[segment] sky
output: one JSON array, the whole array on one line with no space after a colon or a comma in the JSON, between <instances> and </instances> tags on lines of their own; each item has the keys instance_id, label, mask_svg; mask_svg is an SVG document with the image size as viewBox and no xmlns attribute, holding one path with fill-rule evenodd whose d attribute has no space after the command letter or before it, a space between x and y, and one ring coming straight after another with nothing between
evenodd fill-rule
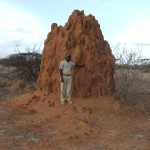
<instances>
[{"instance_id":1,"label":"sky","mask_svg":"<svg viewBox=\"0 0 150 150\"><path fill-rule=\"evenodd\" d=\"M150 10L149 8L150 4L150 0L125 0L127 1L119 0L0 0L0 58L5 57L11 54L16 53L15 49L18 48L22 53L27 46L32 47L37 44L38 49L40 46L40 53L43 49L43 43L51 29L51 24L54 23L64 26L72 12L77 9L80 10L84 10L85 15L93 14L98 21L104 37L109 43L113 50L117 43L126 44L129 49L136 49L137 45L139 46L142 51L142 56L145 58L150 58Z\"/></svg>"}]
</instances>

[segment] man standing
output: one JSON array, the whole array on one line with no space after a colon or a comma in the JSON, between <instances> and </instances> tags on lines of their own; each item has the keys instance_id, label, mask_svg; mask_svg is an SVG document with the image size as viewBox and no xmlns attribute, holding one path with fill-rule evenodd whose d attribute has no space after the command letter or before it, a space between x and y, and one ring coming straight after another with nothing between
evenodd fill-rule
<instances>
[{"instance_id":1,"label":"man standing","mask_svg":"<svg viewBox=\"0 0 150 150\"><path fill-rule=\"evenodd\" d=\"M60 70L61 87L61 91L60 95L61 103L63 106L65 103L65 99L67 99L67 101L71 104L72 104L71 97L71 82L72 84L71 72L70 72L72 67L82 67L86 66L84 64L80 65L76 64L72 62L71 61L71 56L72 55L68 54L65 56L65 60L61 61L59 68ZM65 96L66 94L66 98Z\"/></svg>"}]
</instances>

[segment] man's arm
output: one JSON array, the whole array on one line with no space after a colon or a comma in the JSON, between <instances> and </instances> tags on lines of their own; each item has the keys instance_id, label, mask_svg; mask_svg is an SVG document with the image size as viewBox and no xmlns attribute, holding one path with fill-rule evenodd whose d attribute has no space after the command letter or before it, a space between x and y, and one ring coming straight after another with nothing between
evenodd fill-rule
<instances>
[{"instance_id":1,"label":"man's arm","mask_svg":"<svg viewBox=\"0 0 150 150\"><path fill-rule=\"evenodd\" d=\"M75 67L85 67L85 64L75 64Z\"/></svg>"},{"instance_id":2,"label":"man's arm","mask_svg":"<svg viewBox=\"0 0 150 150\"><path fill-rule=\"evenodd\" d=\"M64 82L63 75L63 70L61 68L60 71L61 82Z\"/></svg>"}]
</instances>

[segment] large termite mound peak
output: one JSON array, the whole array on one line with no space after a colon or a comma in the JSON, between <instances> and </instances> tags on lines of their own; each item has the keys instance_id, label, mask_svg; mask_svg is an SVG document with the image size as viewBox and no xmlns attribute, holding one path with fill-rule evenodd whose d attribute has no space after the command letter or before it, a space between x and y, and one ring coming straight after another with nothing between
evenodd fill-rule
<instances>
[{"instance_id":1,"label":"large termite mound peak","mask_svg":"<svg viewBox=\"0 0 150 150\"><path fill-rule=\"evenodd\" d=\"M71 53L72 57L72 61L78 64L85 64L85 68L74 68L72 71L72 76L73 80L72 85L72 95L78 97L98 96L107 95L111 95L114 90L114 63L115 61L108 43L104 38L98 22L93 15L85 16L84 11L74 10L64 27L60 26L59 27L56 23L52 23L51 30L48 34L44 44L44 47L40 71L37 84L40 91L44 93L44 95L48 95L52 93L59 94L60 88L60 84L59 67L60 61L64 60L65 53Z\"/></svg>"}]
</instances>

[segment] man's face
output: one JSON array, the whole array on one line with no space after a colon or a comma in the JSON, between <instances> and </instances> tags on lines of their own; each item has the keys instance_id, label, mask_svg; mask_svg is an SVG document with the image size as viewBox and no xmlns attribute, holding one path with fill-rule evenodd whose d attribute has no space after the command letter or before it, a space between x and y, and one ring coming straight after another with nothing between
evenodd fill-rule
<instances>
[{"instance_id":1,"label":"man's face","mask_svg":"<svg viewBox=\"0 0 150 150\"><path fill-rule=\"evenodd\" d=\"M67 62L71 61L71 56L67 56L66 59L66 61L69 61Z\"/></svg>"}]
</instances>

